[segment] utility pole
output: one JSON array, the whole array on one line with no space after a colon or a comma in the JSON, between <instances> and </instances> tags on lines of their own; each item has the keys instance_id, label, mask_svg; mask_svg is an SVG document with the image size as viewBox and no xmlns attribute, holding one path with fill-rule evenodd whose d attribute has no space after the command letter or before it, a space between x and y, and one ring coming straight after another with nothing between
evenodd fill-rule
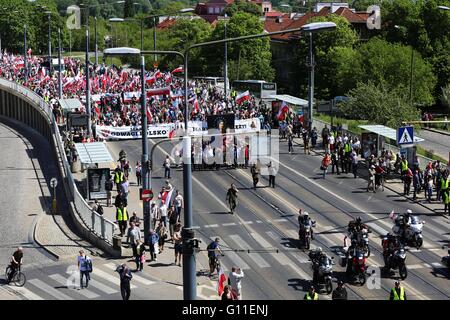
<instances>
[{"instance_id":1,"label":"utility pole","mask_svg":"<svg viewBox=\"0 0 450 320\"><path fill-rule=\"evenodd\" d=\"M25 84L29 83L28 82L28 71L27 54L27 27L25 23L24 28L24 72ZM1 50L1 44L0 46L0 52Z\"/></svg>"},{"instance_id":2,"label":"utility pole","mask_svg":"<svg viewBox=\"0 0 450 320\"><path fill-rule=\"evenodd\" d=\"M148 161L148 147L147 124L146 95L145 82L145 58L142 54L141 59L140 74L141 82L141 111L142 147L142 151L141 166L143 175L142 184L142 189L146 190L150 189L150 174L149 176L150 165ZM147 243L149 236L149 230L151 229L150 212L150 202L143 199L143 207L144 229L144 242Z\"/></svg>"},{"instance_id":3,"label":"utility pole","mask_svg":"<svg viewBox=\"0 0 450 320\"><path fill-rule=\"evenodd\" d=\"M89 28L87 28L86 31L86 46L85 67L86 87L86 110L88 117L87 134L89 138L91 135L91 115L90 94L90 85L89 64Z\"/></svg>"},{"instance_id":4,"label":"utility pole","mask_svg":"<svg viewBox=\"0 0 450 320\"><path fill-rule=\"evenodd\" d=\"M309 71L308 86L309 91L308 96L308 110L309 108L308 114L309 118L308 120L309 124L309 128L312 128L313 116L313 111L314 89L314 67L315 65L313 51L313 34L311 31L309 34L309 54L308 65L310 72Z\"/></svg>"},{"instance_id":5,"label":"utility pole","mask_svg":"<svg viewBox=\"0 0 450 320\"><path fill-rule=\"evenodd\" d=\"M61 72L62 74L61 55L61 31L59 27L58 30L58 70L59 68L58 77L58 91L59 99L62 99L62 77Z\"/></svg>"},{"instance_id":6,"label":"utility pole","mask_svg":"<svg viewBox=\"0 0 450 320\"><path fill-rule=\"evenodd\" d=\"M227 108L228 108L227 89L228 70L227 63L227 42L225 42L224 45L224 87L225 103ZM227 37L227 24L225 20L224 31L224 39L228 38ZM225 15L225 19L227 17L226 13Z\"/></svg>"}]
</instances>

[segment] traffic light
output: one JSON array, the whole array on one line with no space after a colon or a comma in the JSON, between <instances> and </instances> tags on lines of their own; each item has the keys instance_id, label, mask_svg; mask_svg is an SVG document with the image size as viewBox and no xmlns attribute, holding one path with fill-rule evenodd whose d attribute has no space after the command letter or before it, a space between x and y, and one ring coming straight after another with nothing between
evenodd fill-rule
<instances>
[{"instance_id":1,"label":"traffic light","mask_svg":"<svg viewBox=\"0 0 450 320\"><path fill-rule=\"evenodd\" d=\"M146 162L146 166L149 171L152 169L152 162L153 161L149 160Z\"/></svg>"}]
</instances>

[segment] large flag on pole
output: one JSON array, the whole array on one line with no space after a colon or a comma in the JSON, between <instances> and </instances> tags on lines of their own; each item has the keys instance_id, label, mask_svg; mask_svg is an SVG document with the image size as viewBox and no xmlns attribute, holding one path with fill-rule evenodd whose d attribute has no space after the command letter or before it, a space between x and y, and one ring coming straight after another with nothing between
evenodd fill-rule
<instances>
[{"instance_id":1,"label":"large flag on pole","mask_svg":"<svg viewBox=\"0 0 450 320\"><path fill-rule=\"evenodd\" d=\"M248 90L240 94L236 97L236 104L241 104L242 102L250 99L250 95Z\"/></svg>"}]
</instances>

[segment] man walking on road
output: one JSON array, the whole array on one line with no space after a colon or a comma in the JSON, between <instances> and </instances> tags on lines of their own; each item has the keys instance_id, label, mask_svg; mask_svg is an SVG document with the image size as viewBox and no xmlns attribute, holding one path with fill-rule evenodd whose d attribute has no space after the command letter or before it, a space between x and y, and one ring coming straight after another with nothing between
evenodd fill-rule
<instances>
[{"instance_id":1,"label":"man walking on road","mask_svg":"<svg viewBox=\"0 0 450 320\"><path fill-rule=\"evenodd\" d=\"M171 175L170 175L171 173L170 168L171 162L169 156L166 156L166 159L164 161L163 166L165 170L164 177L164 178L171 179Z\"/></svg>"},{"instance_id":2,"label":"man walking on road","mask_svg":"<svg viewBox=\"0 0 450 320\"><path fill-rule=\"evenodd\" d=\"M237 205L237 201L238 195L237 196L238 191L235 185L233 184L230 185L232 186L228 189L226 197L226 201L228 201L230 209L230 213L234 215L234 211Z\"/></svg>"},{"instance_id":3,"label":"man walking on road","mask_svg":"<svg viewBox=\"0 0 450 320\"><path fill-rule=\"evenodd\" d=\"M90 273L92 270L92 263L91 259L87 256L86 255L83 250L79 250L79 255L77 258L78 267L80 272L80 288L78 289L83 289L83 277L87 278L86 279L86 283L85 288L89 287L88 286L88 283L90 279Z\"/></svg>"},{"instance_id":4,"label":"man walking on road","mask_svg":"<svg viewBox=\"0 0 450 320\"><path fill-rule=\"evenodd\" d=\"M123 301L124 300L129 300L131 292L130 286L130 282L132 278L131 270L130 270L128 266L124 263L116 269L116 272L118 272L120 277L120 288Z\"/></svg>"},{"instance_id":5,"label":"man walking on road","mask_svg":"<svg viewBox=\"0 0 450 320\"><path fill-rule=\"evenodd\" d=\"M181 211L184 206L184 201L183 197L179 192L179 190L176 190L176 195L174 199L175 211L177 217L177 221L180 222L181 220Z\"/></svg>"},{"instance_id":6,"label":"man walking on road","mask_svg":"<svg viewBox=\"0 0 450 320\"><path fill-rule=\"evenodd\" d=\"M275 169L272 163L272 161L270 161L268 165L269 179L269 187L275 188Z\"/></svg>"}]
</instances>

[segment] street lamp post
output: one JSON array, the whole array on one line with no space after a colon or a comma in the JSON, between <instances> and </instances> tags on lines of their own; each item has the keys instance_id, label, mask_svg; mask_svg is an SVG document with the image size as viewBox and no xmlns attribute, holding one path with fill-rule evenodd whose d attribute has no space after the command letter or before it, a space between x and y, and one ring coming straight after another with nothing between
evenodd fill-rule
<instances>
[{"instance_id":1,"label":"street lamp post","mask_svg":"<svg viewBox=\"0 0 450 320\"><path fill-rule=\"evenodd\" d=\"M48 52L49 68L49 72L50 74L52 64L51 57L52 50L51 45L51 11L47 11L44 13L48 14Z\"/></svg>"},{"instance_id":2,"label":"street lamp post","mask_svg":"<svg viewBox=\"0 0 450 320\"><path fill-rule=\"evenodd\" d=\"M27 54L27 27L25 23L24 28L24 74L25 84L29 83L28 82L28 71ZM1 50L1 45L0 47L0 52Z\"/></svg>"},{"instance_id":3,"label":"street lamp post","mask_svg":"<svg viewBox=\"0 0 450 320\"><path fill-rule=\"evenodd\" d=\"M86 92L86 110L88 117L87 134L89 138L91 135L91 114L90 93L90 85L89 64L89 28L86 28L86 45L85 60L85 64Z\"/></svg>"},{"instance_id":4,"label":"street lamp post","mask_svg":"<svg viewBox=\"0 0 450 320\"><path fill-rule=\"evenodd\" d=\"M224 87L225 103L227 108L228 108L227 89L228 70L227 55L227 42L225 42L224 45ZM225 20L224 29L224 39L228 38L227 37L227 24ZM225 18L227 18L227 16L225 13Z\"/></svg>"},{"instance_id":5,"label":"street lamp post","mask_svg":"<svg viewBox=\"0 0 450 320\"><path fill-rule=\"evenodd\" d=\"M308 119L310 131L312 129L313 117L313 110L314 88L314 72L315 64L313 50L313 36L311 32L309 35L309 52L308 65L309 69L308 86Z\"/></svg>"},{"instance_id":6,"label":"street lamp post","mask_svg":"<svg viewBox=\"0 0 450 320\"><path fill-rule=\"evenodd\" d=\"M98 64L98 52L97 35L97 18L95 15L94 20L94 33L95 33L94 37L95 41L94 39L95 45L94 43L95 55L95 66L99 65Z\"/></svg>"},{"instance_id":7,"label":"street lamp post","mask_svg":"<svg viewBox=\"0 0 450 320\"><path fill-rule=\"evenodd\" d=\"M213 45L220 45L225 43L265 37L275 35L296 32L313 32L321 30L335 28L336 24L329 22L321 22L319 23L311 23L300 28L290 29L268 33L231 38L195 44L188 47L184 53L173 51L142 51L132 48L115 48L105 50L104 54L127 55L162 54L175 54L181 56L184 61L184 97L185 101L184 118L184 125L185 127L183 139L183 189L185 197L184 218L184 225L182 233L183 251L183 296L185 300L196 300L196 271L194 251L194 237L192 205L192 187L191 154L191 138L188 134L189 103L188 100L188 68L189 52L196 48ZM141 74L141 81L145 84Z\"/></svg>"}]
</instances>

